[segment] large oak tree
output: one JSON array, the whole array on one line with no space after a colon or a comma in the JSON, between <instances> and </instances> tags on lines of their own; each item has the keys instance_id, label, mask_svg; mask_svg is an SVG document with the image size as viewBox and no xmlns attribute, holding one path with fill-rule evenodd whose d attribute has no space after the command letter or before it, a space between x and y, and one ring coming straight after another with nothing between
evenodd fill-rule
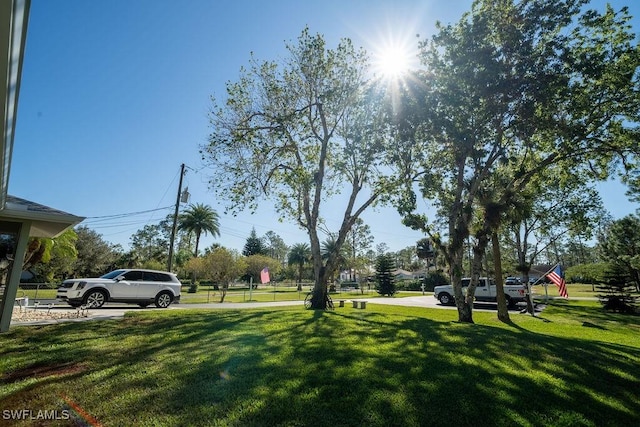
<instances>
[{"instance_id":1,"label":"large oak tree","mask_svg":"<svg viewBox=\"0 0 640 427\"><path fill-rule=\"evenodd\" d=\"M423 215L415 212L416 196L410 186L400 206L409 226L427 231L449 265L460 321L472 322L472 305L478 272L474 271L471 284L464 295L461 284L463 247L478 216L484 216L474 233L478 242L486 247L521 191L534 179L553 165L564 171L563 179L573 179L571 174L587 174L594 178L607 177L621 160L630 160L638 151L638 69L640 57L634 34L630 34L626 9L618 13L610 8L603 12L583 11L586 1L578 0L478 0L457 24L438 26L438 34L421 44L421 58L424 68L408 86L394 118L399 127L401 162L407 165L407 176L418 181L422 196L435 204L446 225L445 237L440 236Z\"/></svg>"},{"instance_id":2,"label":"large oak tree","mask_svg":"<svg viewBox=\"0 0 640 427\"><path fill-rule=\"evenodd\" d=\"M349 39L343 39L335 49L328 49L322 35L311 35L306 28L295 43L287 45L288 55L281 61L260 61L254 58L248 67L242 69L239 80L227 84L227 101L219 105L215 100L210 116L212 131L208 145L202 147L203 159L212 167L211 184L233 213L246 209L256 210L261 199L270 199L283 220L292 220L308 233L315 280L313 308L325 308L328 281L338 264L338 250L324 259L321 252L320 230L326 215L342 217L339 229L332 232L338 247L343 245L350 229L362 212L380 199L389 180L384 173L386 124L381 120L377 87L369 82L368 60L364 51L355 49Z\"/></svg>"}]
</instances>

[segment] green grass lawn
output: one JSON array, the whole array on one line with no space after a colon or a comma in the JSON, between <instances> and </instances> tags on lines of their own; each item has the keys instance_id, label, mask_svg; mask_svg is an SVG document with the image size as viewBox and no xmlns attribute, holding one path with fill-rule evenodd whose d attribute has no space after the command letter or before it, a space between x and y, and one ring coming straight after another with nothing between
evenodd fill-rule
<instances>
[{"instance_id":1,"label":"green grass lawn","mask_svg":"<svg viewBox=\"0 0 640 427\"><path fill-rule=\"evenodd\" d=\"M588 284L567 284L567 290L569 298L574 297L586 297L597 298L598 294L600 293L597 288L593 289L592 285ZM538 297L545 297L545 287L542 285L537 285L533 287L533 294ZM557 286L553 284L548 284L547 290L548 296L558 297L559 295Z\"/></svg>"},{"instance_id":2,"label":"green grass lawn","mask_svg":"<svg viewBox=\"0 0 640 427\"><path fill-rule=\"evenodd\" d=\"M36 299L56 299L57 289L42 288L44 289L18 289L17 294L16 292L16 297L22 297L26 296L32 301Z\"/></svg>"},{"instance_id":3,"label":"green grass lawn","mask_svg":"<svg viewBox=\"0 0 640 427\"><path fill-rule=\"evenodd\" d=\"M225 299L226 302L238 302L257 301L262 302L275 301L303 300L309 290L309 286L305 286L303 291L298 292L294 286L279 286L275 288L268 286L262 285L250 294L248 289L230 289ZM218 302L220 298L220 292L211 290L208 286L201 286L197 293L188 293L189 286L184 286L182 290L181 303L195 303ZM37 299L55 299L57 289L39 289L36 294L36 289L19 289L17 296L28 296L31 302ZM577 284L568 284L569 297L597 297L598 291L593 291L591 285ZM365 290L364 294L358 290L345 291L331 295L334 299L345 298L374 298L379 296L375 290ZM533 290L535 297L545 297L545 291L543 286L537 285ZM559 297L556 286L552 284L548 286L548 296ZM422 295L422 292L399 292L395 297ZM431 295L431 291L424 294Z\"/></svg>"},{"instance_id":4,"label":"green grass lawn","mask_svg":"<svg viewBox=\"0 0 640 427\"><path fill-rule=\"evenodd\" d=\"M295 287L280 286L275 288L264 285L250 293L248 289L233 289L229 290L225 298L225 302L259 302L304 300L309 290L308 286L302 291L298 292ZM196 293L188 293L189 286L182 287L181 303L216 303L220 301L221 293L208 286L201 286ZM57 289L19 289L16 296L20 297L27 296L31 304L36 300L49 299L56 299ZM335 299L368 298L375 298L380 297L375 290L365 290L363 293L358 290L353 290L330 294ZM422 293L410 292L398 292L395 297L418 295Z\"/></svg>"},{"instance_id":5,"label":"green grass lawn","mask_svg":"<svg viewBox=\"0 0 640 427\"><path fill-rule=\"evenodd\" d=\"M309 291L309 287L305 287L303 291L297 291L295 287L272 287L264 285L250 292L248 289L230 289L225 298L225 302L259 302L304 300ZM192 303L216 303L220 301L221 293L207 287L201 286L196 293L188 293L188 287L183 287L180 301L187 304ZM374 290L364 290L364 292L357 290L345 291L330 294L333 300L360 298L376 298L381 296ZM399 297L422 295L420 292L399 292L394 296ZM432 292L424 294L432 295Z\"/></svg>"},{"instance_id":6,"label":"green grass lawn","mask_svg":"<svg viewBox=\"0 0 640 427\"><path fill-rule=\"evenodd\" d=\"M344 307L331 312L306 311L298 307L228 311L184 310L134 312L123 319L13 328L0 336L0 401L2 410L69 411L76 420L95 418L105 426L143 425L288 426L416 426L421 425L490 426L565 426L640 425L640 318L606 314L593 302L560 301L549 306L538 318L512 313L513 324L498 323L494 313L474 313L475 325L457 323L455 310L398 307L370 304L365 311Z\"/></svg>"}]
</instances>

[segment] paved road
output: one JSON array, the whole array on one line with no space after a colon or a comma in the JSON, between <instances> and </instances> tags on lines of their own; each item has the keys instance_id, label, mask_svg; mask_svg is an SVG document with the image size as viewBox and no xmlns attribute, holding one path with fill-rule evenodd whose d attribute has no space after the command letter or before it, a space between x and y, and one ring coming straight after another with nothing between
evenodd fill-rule
<instances>
[{"instance_id":1,"label":"paved road","mask_svg":"<svg viewBox=\"0 0 640 427\"><path fill-rule=\"evenodd\" d=\"M126 312L161 310L154 307L142 308L135 305L112 303L108 303L102 308L82 311L55 300L40 300L38 307L29 306L26 310L13 315L11 326L46 324L62 322L122 318ZM275 302L214 303L192 304L173 304L167 309L172 310L205 309L240 309L302 305L303 301L279 301ZM431 295L424 295L398 298L354 298L367 301L371 304L378 304L415 307L423 307L456 310L455 306L443 306ZM495 311L497 305L489 303L475 303L473 309L484 311ZM352 298L345 298L348 309L351 305ZM340 298L335 298L336 305ZM53 304L50 308L49 304Z\"/></svg>"}]
</instances>

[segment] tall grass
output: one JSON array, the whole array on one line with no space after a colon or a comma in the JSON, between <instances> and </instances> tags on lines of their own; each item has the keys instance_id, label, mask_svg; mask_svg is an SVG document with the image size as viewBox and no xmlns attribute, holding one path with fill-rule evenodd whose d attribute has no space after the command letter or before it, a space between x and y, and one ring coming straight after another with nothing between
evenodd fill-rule
<instances>
[{"instance_id":1,"label":"tall grass","mask_svg":"<svg viewBox=\"0 0 640 427\"><path fill-rule=\"evenodd\" d=\"M456 311L448 310L369 305L366 311L343 307L333 312L307 311L297 307L273 310L259 309L228 311L183 310L136 312L119 321L96 321L35 327L16 327L0 337L1 409L50 410L68 408L71 401L83 411L71 411L77 420L88 414L106 425L329 426L508 425L639 425L640 415L640 318L605 314L593 303L562 302L549 307L538 317L512 315L513 324L498 323L494 313L474 313L475 324L456 323Z\"/></svg>"}]
</instances>

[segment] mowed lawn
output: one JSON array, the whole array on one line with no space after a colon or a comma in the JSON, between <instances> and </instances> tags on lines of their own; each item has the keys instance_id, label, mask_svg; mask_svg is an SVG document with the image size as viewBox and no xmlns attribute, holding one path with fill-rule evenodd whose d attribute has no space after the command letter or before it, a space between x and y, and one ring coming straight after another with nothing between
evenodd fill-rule
<instances>
[{"instance_id":1,"label":"mowed lawn","mask_svg":"<svg viewBox=\"0 0 640 427\"><path fill-rule=\"evenodd\" d=\"M278 301L303 300L311 288L307 283L302 291L297 291L295 285L287 284L280 284L275 288L269 285L263 285L251 292L246 288L231 288L225 298L225 302L245 302L256 301L261 302ZM208 286L200 286L196 293L188 292L189 286L182 287L181 303L218 303L222 294ZM47 287L38 289L20 289L17 296L21 297L25 296L29 298L31 302L44 299L56 299L57 289ZM591 285L581 284L568 284L567 286L570 297L586 297L597 298L599 291ZM380 297L374 289L364 289L366 290L346 289L332 295L333 299L346 298L357 298L361 297L372 298ZM536 298L543 298L547 295L551 297L559 297L556 285L551 284L546 288L542 285L533 286L533 293ZM402 291L397 293L395 297L422 295L422 292L414 291ZM425 294L432 295L432 291Z\"/></svg>"},{"instance_id":2,"label":"mowed lawn","mask_svg":"<svg viewBox=\"0 0 640 427\"><path fill-rule=\"evenodd\" d=\"M640 318L603 313L595 302L556 302L536 318L512 313L513 324L498 323L495 313L474 312L475 325L458 323L456 310L413 308L369 304L365 310L343 307L331 312L312 312L298 307L228 311L180 310L137 312L119 320L92 321L33 327L15 327L0 336L0 417L10 410L68 411L72 420L26 421L22 424L52 425L163 426L212 425L221 426L418 426L430 425L489 426L629 426L640 425Z\"/></svg>"}]
</instances>

